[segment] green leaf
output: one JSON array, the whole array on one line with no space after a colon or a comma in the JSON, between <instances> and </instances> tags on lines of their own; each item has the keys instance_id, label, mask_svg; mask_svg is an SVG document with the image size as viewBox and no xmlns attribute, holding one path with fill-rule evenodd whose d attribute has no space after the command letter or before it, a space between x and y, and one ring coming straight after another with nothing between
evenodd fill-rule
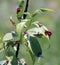
<instances>
[{"instance_id":1,"label":"green leaf","mask_svg":"<svg viewBox=\"0 0 60 65\"><path fill-rule=\"evenodd\" d=\"M19 0L19 8L23 8L22 9L24 8L25 0Z\"/></svg>"},{"instance_id":2,"label":"green leaf","mask_svg":"<svg viewBox=\"0 0 60 65\"><path fill-rule=\"evenodd\" d=\"M34 55L38 57L40 57L42 54L42 50L39 42L36 37L34 37L30 36L30 41L29 39L31 47L31 48L33 52Z\"/></svg>"},{"instance_id":3,"label":"green leaf","mask_svg":"<svg viewBox=\"0 0 60 65\"><path fill-rule=\"evenodd\" d=\"M10 62L6 65L12 65Z\"/></svg>"},{"instance_id":4,"label":"green leaf","mask_svg":"<svg viewBox=\"0 0 60 65\"><path fill-rule=\"evenodd\" d=\"M11 65L18 65L18 62L16 57L14 56L11 62Z\"/></svg>"},{"instance_id":5,"label":"green leaf","mask_svg":"<svg viewBox=\"0 0 60 65\"><path fill-rule=\"evenodd\" d=\"M8 41L6 44L7 47L12 46L13 46L13 41Z\"/></svg>"},{"instance_id":6,"label":"green leaf","mask_svg":"<svg viewBox=\"0 0 60 65\"><path fill-rule=\"evenodd\" d=\"M25 42L24 46L25 46L33 62L33 65L34 65L35 61L35 57L33 53L32 52L32 51L30 47L30 43L28 39L27 40L27 35L25 35L24 38L25 38Z\"/></svg>"},{"instance_id":7,"label":"green leaf","mask_svg":"<svg viewBox=\"0 0 60 65\"><path fill-rule=\"evenodd\" d=\"M2 49L0 51L0 61L3 60L5 60L6 56L5 51L6 50Z\"/></svg>"},{"instance_id":8,"label":"green leaf","mask_svg":"<svg viewBox=\"0 0 60 65\"><path fill-rule=\"evenodd\" d=\"M31 50L26 43L25 46L27 49L27 50L29 53L33 62L34 65L35 62L35 57ZM28 41L27 43L29 43Z\"/></svg>"},{"instance_id":9,"label":"green leaf","mask_svg":"<svg viewBox=\"0 0 60 65\"><path fill-rule=\"evenodd\" d=\"M29 51L28 52L29 48L28 50L27 47L23 44L21 44L20 47L18 58L24 58L26 61L27 65L33 65L33 61Z\"/></svg>"},{"instance_id":10,"label":"green leaf","mask_svg":"<svg viewBox=\"0 0 60 65\"><path fill-rule=\"evenodd\" d=\"M21 22L21 18L23 13L22 9L18 14L17 12L17 17L19 21L20 22Z\"/></svg>"},{"instance_id":11,"label":"green leaf","mask_svg":"<svg viewBox=\"0 0 60 65\"><path fill-rule=\"evenodd\" d=\"M21 20L21 22L27 22L31 20L29 19L25 19Z\"/></svg>"},{"instance_id":12,"label":"green leaf","mask_svg":"<svg viewBox=\"0 0 60 65\"><path fill-rule=\"evenodd\" d=\"M49 12L53 12L53 10L48 8L40 8L41 11L44 12L48 11Z\"/></svg>"},{"instance_id":13,"label":"green leaf","mask_svg":"<svg viewBox=\"0 0 60 65\"><path fill-rule=\"evenodd\" d=\"M17 24L16 27L16 31L19 37L20 37L20 36L22 32L26 22L21 22Z\"/></svg>"},{"instance_id":14,"label":"green leaf","mask_svg":"<svg viewBox=\"0 0 60 65\"><path fill-rule=\"evenodd\" d=\"M21 22L22 16L24 12L25 2L25 0L19 0L18 2L19 4L19 8L18 6L17 11L16 15L17 13L17 17L19 21L20 22ZM20 10L18 12L18 7Z\"/></svg>"},{"instance_id":15,"label":"green leaf","mask_svg":"<svg viewBox=\"0 0 60 65\"><path fill-rule=\"evenodd\" d=\"M37 10L32 14L32 17L37 16L35 15L40 14L46 12L53 12L53 10L48 8L41 8Z\"/></svg>"},{"instance_id":16,"label":"green leaf","mask_svg":"<svg viewBox=\"0 0 60 65\"><path fill-rule=\"evenodd\" d=\"M14 56L15 54L15 49L14 51L13 47L10 46L5 50L6 56L11 57L9 56Z\"/></svg>"},{"instance_id":17,"label":"green leaf","mask_svg":"<svg viewBox=\"0 0 60 65\"><path fill-rule=\"evenodd\" d=\"M25 12L23 13L29 16L29 18L32 18L32 14L31 16L30 12Z\"/></svg>"}]
</instances>

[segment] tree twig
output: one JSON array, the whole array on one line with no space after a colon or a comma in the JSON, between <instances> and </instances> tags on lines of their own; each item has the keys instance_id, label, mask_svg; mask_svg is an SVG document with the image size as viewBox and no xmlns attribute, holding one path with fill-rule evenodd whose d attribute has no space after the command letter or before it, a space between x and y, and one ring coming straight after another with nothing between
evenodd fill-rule
<instances>
[{"instance_id":1,"label":"tree twig","mask_svg":"<svg viewBox=\"0 0 60 65\"><path fill-rule=\"evenodd\" d=\"M18 56L19 50L20 42L16 42L18 43L17 48L16 55L16 59ZM26 1L26 6L24 12L27 12L28 8L28 4L29 0ZM23 19L25 19L27 15L25 14L23 14Z\"/></svg>"},{"instance_id":2,"label":"tree twig","mask_svg":"<svg viewBox=\"0 0 60 65\"><path fill-rule=\"evenodd\" d=\"M16 26L16 22L14 21L13 20L11 15L10 17L10 22L15 26Z\"/></svg>"},{"instance_id":3,"label":"tree twig","mask_svg":"<svg viewBox=\"0 0 60 65\"><path fill-rule=\"evenodd\" d=\"M18 43L17 48L16 55L16 59L18 56L19 48L20 44L19 40L18 42L15 43Z\"/></svg>"},{"instance_id":4,"label":"tree twig","mask_svg":"<svg viewBox=\"0 0 60 65\"><path fill-rule=\"evenodd\" d=\"M26 6L24 12L27 12L28 8L29 0L26 1ZM23 19L25 19L27 15L28 14L23 14Z\"/></svg>"}]
</instances>

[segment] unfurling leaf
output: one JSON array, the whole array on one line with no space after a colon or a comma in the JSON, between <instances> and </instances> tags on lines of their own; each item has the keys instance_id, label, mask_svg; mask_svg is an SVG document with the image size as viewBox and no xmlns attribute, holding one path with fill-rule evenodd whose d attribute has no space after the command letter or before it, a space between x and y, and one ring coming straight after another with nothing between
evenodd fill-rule
<instances>
[{"instance_id":1,"label":"unfurling leaf","mask_svg":"<svg viewBox=\"0 0 60 65\"><path fill-rule=\"evenodd\" d=\"M19 21L20 23L21 21L24 10L24 8L25 0L19 0L19 6L16 11L17 17Z\"/></svg>"}]
</instances>

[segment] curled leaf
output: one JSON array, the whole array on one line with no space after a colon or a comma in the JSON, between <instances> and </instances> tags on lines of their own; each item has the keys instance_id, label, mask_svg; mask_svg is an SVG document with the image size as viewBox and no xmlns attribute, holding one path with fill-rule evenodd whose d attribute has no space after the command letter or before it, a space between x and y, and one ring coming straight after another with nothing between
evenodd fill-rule
<instances>
[{"instance_id":1,"label":"curled leaf","mask_svg":"<svg viewBox=\"0 0 60 65\"><path fill-rule=\"evenodd\" d=\"M38 31L42 34L44 34L42 35L49 39L52 33L52 32L48 30L46 26L37 21L32 24L36 25L39 29L41 31ZM36 29L35 32L37 31Z\"/></svg>"},{"instance_id":2,"label":"curled leaf","mask_svg":"<svg viewBox=\"0 0 60 65\"><path fill-rule=\"evenodd\" d=\"M6 62L6 60L2 60L1 62L0 60L0 65L4 65Z\"/></svg>"},{"instance_id":3,"label":"curled leaf","mask_svg":"<svg viewBox=\"0 0 60 65\"><path fill-rule=\"evenodd\" d=\"M10 32L12 33L6 33L4 37L3 36L3 41L5 41L14 40L17 36L15 32Z\"/></svg>"}]
</instances>

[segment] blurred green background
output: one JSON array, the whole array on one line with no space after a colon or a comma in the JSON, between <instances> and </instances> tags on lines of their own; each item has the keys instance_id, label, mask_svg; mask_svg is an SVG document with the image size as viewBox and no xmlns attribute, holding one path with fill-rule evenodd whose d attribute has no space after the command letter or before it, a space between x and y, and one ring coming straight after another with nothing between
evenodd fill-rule
<instances>
[{"instance_id":1,"label":"blurred green background","mask_svg":"<svg viewBox=\"0 0 60 65\"><path fill-rule=\"evenodd\" d=\"M41 7L45 8L44 7L53 9L54 11L55 12L51 12L45 15L40 16L36 16L39 18L37 20L46 25L48 29L50 29L52 32L53 33L51 38L50 41L50 42L46 40L41 40L41 44L44 58L41 58L38 64L37 61L35 65L60 65L60 0L30 0L29 5L29 7L28 11L32 13L33 12L37 9L39 8L43 8ZM6 35L6 33L11 31L14 30L14 27L9 20L9 18L12 14L14 20L18 22L17 18L16 17L16 9L18 5L17 1L19 0L0 0L0 37L4 36L5 33ZM51 46L48 50L48 43L52 44L51 45Z\"/></svg>"}]
</instances>

